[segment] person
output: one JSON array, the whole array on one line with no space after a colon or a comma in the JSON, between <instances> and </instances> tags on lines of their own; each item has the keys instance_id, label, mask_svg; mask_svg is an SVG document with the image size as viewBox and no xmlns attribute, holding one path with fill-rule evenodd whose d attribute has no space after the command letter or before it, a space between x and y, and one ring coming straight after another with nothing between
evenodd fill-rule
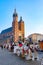
<instances>
[{"instance_id":1,"label":"person","mask_svg":"<svg viewBox=\"0 0 43 65\"><path fill-rule=\"evenodd\" d=\"M34 49L34 59L35 61L38 57L37 49L35 47Z\"/></svg>"},{"instance_id":2,"label":"person","mask_svg":"<svg viewBox=\"0 0 43 65\"><path fill-rule=\"evenodd\" d=\"M13 53L14 47L14 45L11 44L11 50Z\"/></svg>"},{"instance_id":3,"label":"person","mask_svg":"<svg viewBox=\"0 0 43 65\"><path fill-rule=\"evenodd\" d=\"M1 45L1 49L3 49L3 45Z\"/></svg>"},{"instance_id":4,"label":"person","mask_svg":"<svg viewBox=\"0 0 43 65\"><path fill-rule=\"evenodd\" d=\"M29 50L29 60L32 60L32 51L30 47Z\"/></svg>"}]
</instances>

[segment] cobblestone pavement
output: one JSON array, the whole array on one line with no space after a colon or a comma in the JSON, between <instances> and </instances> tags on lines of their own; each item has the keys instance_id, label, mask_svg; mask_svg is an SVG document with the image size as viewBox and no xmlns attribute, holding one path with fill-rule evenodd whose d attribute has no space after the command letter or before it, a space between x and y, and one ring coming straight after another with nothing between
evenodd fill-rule
<instances>
[{"instance_id":1,"label":"cobblestone pavement","mask_svg":"<svg viewBox=\"0 0 43 65\"><path fill-rule=\"evenodd\" d=\"M0 65L41 65L39 61L27 61L17 56L10 52L7 51L9 50L3 49L4 50L0 49Z\"/></svg>"}]
</instances>

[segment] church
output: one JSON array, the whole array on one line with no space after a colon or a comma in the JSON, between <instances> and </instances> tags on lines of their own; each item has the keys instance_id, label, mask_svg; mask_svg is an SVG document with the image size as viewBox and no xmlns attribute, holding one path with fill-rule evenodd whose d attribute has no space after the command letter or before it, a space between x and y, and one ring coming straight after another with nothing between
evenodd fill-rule
<instances>
[{"instance_id":1,"label":"church","mask_svg":"<svg viewBox=\"0 0 43 65\"><path fill-rule=\"evenodd\" d=\"M23 41L24 39L24 21L23 21L21 16L19 22L18 19L18 15L16 11L16 9L15 9L13 14L13 18L12 27L8 28L4 30L2 30L2 32L0 34L0 43L8 43L17 42L21 40Z\"/></svg>"}]
</instances>

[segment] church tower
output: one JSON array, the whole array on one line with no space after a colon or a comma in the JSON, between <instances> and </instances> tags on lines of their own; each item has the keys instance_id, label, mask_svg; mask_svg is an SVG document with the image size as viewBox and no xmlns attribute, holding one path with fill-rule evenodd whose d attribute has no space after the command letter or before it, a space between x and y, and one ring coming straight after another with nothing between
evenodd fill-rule
<instances>
[{"instance_id":1,"label":"church tower","mask_svg":"<svg viewBox=\"0 0 43 65\"><path fill-rule=\"evenodd\" d=\"M21 37L23 41L24 38L24 20L23 22L22 17L20 17L19 25L19 29L21 32Z\"/></svg>"},{"instance_id":2,"label":"church tower","mask_svg":"<svg viewBox=\"0 0 43 65\"><path fill-rule=\"evenodd\" d=\"M13 15L13 20L12 24L13 30L13 38L14 42L17 42L18 40L18 15L16 11L16 10L15 8Z\"/></svg>"}]
</instances>

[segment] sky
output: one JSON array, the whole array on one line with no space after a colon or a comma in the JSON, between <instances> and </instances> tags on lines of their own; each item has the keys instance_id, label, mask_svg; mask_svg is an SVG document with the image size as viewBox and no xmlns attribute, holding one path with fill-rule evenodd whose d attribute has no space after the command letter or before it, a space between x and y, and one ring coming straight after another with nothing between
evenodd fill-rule
<instances>
[{"instance_id":1,"label":"sky","mask_svg":"<svg viewBox=\"0 0 43 65\"><path fill-rule=\"evenodd\" d=\"M18 22L20 20L20 16L22 16L22 18L25 24L25 37L26 37L31 34L34 33L39 33L43 34L43 0L0 0L0 34L1 32L1 31L8 28L12 26L13 16L14 9L16 8L16 10L18 14Z\"/></svg>"}]
</instances>

